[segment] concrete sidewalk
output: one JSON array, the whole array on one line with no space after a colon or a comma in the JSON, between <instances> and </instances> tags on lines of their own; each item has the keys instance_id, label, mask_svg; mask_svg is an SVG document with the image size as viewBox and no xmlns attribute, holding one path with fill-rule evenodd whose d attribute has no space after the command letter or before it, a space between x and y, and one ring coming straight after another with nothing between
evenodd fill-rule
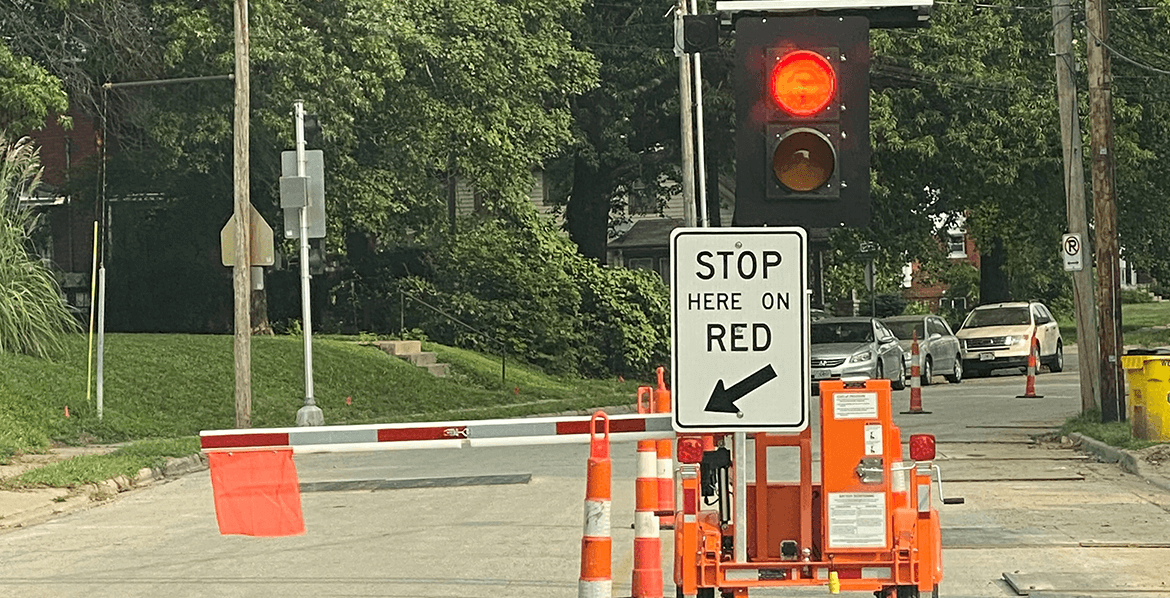
<instances>
[{"instance_id":1,"label":"concrete sidewalk","mask_svg":"<svg viewBox=\"0 0 1170 598\"><path fill-rule=\"evenodd\" d=\"M121 476L98 483L82 485L71 489L63 488L36 488L16 490L0 490L0 533L39 524L65 514L84 510L116 497L120 493L207 468L206 456L197 454L181 458L170 458L162 468L144 468L132 477ZM114 451L118 446L56 447L45 454L16 456L9 465L0 466L0 479L14 477L26 471L81 455L105 454Z\"/></svg>"}]
</instances>

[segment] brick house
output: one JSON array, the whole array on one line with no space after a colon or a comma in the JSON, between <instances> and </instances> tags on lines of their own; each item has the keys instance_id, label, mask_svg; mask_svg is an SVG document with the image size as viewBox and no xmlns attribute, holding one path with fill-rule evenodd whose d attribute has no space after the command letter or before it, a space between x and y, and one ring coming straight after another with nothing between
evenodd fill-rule
<instances>
[{"instance_id":1,"label":"brick house","mask_svg":"<svg viewBox=\"0 0 1170 598\"><path fill-rule=\"evenodd\" d=\"M906 264L903 268L903 297L909 301L923 304L933 313L944 311L963 313L975 305L969 305L968 298L961 296L956 297L949 294L947 285L929 281L929 273L923 269L920 263L915 261ZM960 215L954 223L949 225L939 219L938 228L945 240L948 260L971 264L977 271L980 266L980 256L973 240L967 233L964 226L964 219Z\"/></svg>"}]
</instances>

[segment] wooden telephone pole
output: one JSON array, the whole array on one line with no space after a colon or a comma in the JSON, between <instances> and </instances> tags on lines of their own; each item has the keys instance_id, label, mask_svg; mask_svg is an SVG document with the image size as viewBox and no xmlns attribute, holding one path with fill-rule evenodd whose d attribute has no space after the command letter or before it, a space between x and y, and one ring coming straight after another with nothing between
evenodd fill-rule
<instances>
[{"instance_id":1,"label":"wooden telephone pole","mask_svg":"<svg viewBox=\"0 0 1170 598\"><path fill-rule=\"evenodd\" d=\"M250 312L251 284L250 216L251 210L249 191L249 115L250 109L249 90L248 12L247 0L234 0L235 70L234 153L233 166L235 237L235 265L233 269L235 394L235 427L250 428L251 402L251 365L250 361L251 335L251 316Z\"/></svg>"},{"instance_id":2,"label":"wooden telephone pole","mask_svg":"<svg viewBox=\"0 0 1170 598\"><path fill-rule=\"evenodd\" d=\"M1120 357L1122 349L1119 252L1117 232L1117 210L1114 180L1113 125L1111 102L1111 71L1107 48L1108 30L1106 0L1086 0L1087 56L1090 109L1093 195L1097 281L1100 398L1103 422L1125 421L1125 401L1124 380L1120 373Z\"/></svg>"},{"instance_id":3,"label":"wooden telephone pole","mask_svg":"<svg viewBox=\"0 0 1170 598\"><path fill-rule=\"evenodd\" d=\"M1075 57L1072 53L1072 29L1071 0L1052 0L1052 14L1054 29L1054 49L1064 163L1068 233L1081 235L1081 240L1087 240L1089 236L1084 190L1084 170L1079 113L1077 107L1075 68ZM1094 293L1091 264L1081 270L1072 272L1075 314L1078 335L1079 355L1084 356L1079 361L1079 372L1082 412L1086 412L1099 406L1100 388Z\"/></svg>"}]
</instances>

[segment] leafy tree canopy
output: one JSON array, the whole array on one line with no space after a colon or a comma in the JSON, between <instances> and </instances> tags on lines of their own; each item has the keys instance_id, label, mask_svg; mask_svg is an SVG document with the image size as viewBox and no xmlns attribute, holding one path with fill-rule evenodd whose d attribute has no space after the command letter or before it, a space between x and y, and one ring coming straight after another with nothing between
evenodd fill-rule
<instances>
[{"instance_id":1,"label":"leafy tree canopy","mask_svg":"<svg viewBox=\"0 0 1170 598\"><path fill-rule=\"evenodd\" d=\"M67 105L65 93L58 79L26 56L14 55L6 44L0 41L0 133L19 134L40 128L49 114L63 112Z\"/></svg>"}]
</instances>

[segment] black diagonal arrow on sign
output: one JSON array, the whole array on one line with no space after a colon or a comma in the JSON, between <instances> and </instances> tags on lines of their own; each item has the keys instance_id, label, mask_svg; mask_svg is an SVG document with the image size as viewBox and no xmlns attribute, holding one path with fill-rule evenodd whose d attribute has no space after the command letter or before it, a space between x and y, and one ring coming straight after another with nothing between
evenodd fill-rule
<instances>
[{"instance_id":1,"label":"black diagonal arrow on sign","mask_svg":"<svg viewBox=\"0 0 1170 598\"><path fill-rule=\"evenodd\" d=\"M734 403L771 380L778 377L772 365L768 364L729 388L725 388L723 379L718 381L704 410L710 412L737 413L739 410Z\"/></svg>"}]
</instances>

